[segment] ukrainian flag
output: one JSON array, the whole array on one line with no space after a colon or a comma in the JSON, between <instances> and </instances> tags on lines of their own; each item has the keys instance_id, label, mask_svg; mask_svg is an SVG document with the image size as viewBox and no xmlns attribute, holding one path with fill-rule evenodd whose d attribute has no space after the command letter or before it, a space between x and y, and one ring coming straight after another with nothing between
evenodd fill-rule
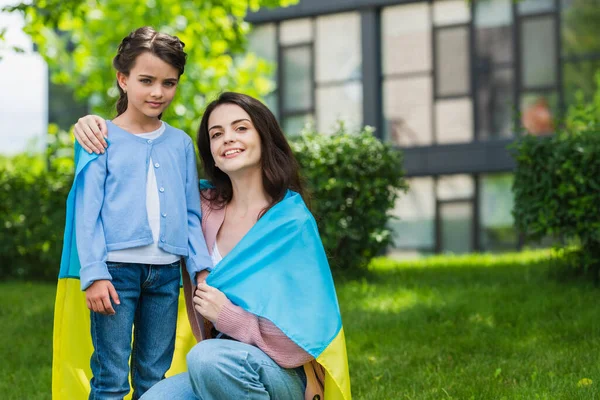
<instances>
[{"instance_id":1,"label":"ukrainian flag","mask_svg":"<svg viewBox=\"0 0 600 400\"><path fill-rule=\"evenodd\" d=\"M335 289L327 259L317 228L316 222L298 193L288 191L284 199L269 210L207 277L206 283L225 293L233 303L252 313L270 320L292 340L315 358L325 370L325 400L351 400L350 383L344 333Z\"/></svg>"},{"instance_id":2,"label":"ukrainian flag","mask_svg":"<svg viewBox=\"0 0 600 400\"><path fill-rule=\"evenodd\" d=\"M253 313L270 320L303 349L313 356L325 369L325 400L351 400L350 384L343 327L331 274L314 219L297 193L289 191L284 199L265 214L207 278L207 283L223 291L232 302ZM90 334L90 312L87 308L84 293L80 290L79 273L80 267L75 238L75 189L81 183L81 172L98 157L86 152L76 143L75 156L76 171L73 184L67 200L67 214L61 263L56 297L54 321L52 393L54 400L69 400L88 399L91 375L89 360L93 350ZM187 318L183 290L180 297L175 354L168 376L185 371L185 356L196 342Z\"/></svg>"}]
</instances>

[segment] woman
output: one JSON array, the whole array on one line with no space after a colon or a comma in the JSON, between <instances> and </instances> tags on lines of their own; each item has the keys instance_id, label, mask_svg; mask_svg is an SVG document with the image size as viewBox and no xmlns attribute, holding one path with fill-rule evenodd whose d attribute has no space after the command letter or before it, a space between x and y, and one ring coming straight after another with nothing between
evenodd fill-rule
<instances>
[{"instance_id":1,"label":"woman","mask_svg":"<svg viewBox=\"0 0 600 400\"><path fill-rule=\"evenodd\" d=\"M199 342L187 356L188 372L164 380L149 390L143 399L210 399L249 398L322 399L324 381L326 398L351 398L343 331L332 279L314 220L304 205L297 163L273 114L259 101L243 94L224 93L207 107L200 125L197 142L205 173L212 185L201 192L202 226L215 269L193 290L188 278L184 284L191 326ZM85 117L78 122L75 132L82 145L88 146L104 128L104 121L95 117Z\"/></svg>"}]
</instances>

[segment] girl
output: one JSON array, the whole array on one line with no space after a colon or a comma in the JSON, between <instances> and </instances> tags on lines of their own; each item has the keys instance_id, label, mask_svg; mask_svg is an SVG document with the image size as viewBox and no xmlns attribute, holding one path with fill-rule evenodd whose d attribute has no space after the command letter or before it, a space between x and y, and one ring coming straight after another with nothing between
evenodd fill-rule
<instances>
[{"instance_id":1,"label":"girl","mask_svg":"<svg viewBox=\"0 0 600 400\"><path fill-rule=\"evenodd\" d=\"M187 356L188 371L160 382L146 393L144 400L280 399L351 399L343 330L331 274L314 219L302 201L303 189L296 160L273 114L256 99L237 93L224 93L208 106L201 121L197 142L205 173L212 183L201 191L203 216L202 226L214 266L213 273L202 272L196 291L190 279L183 279L190 322L198 343ZM103 121L97 117L86 117L77 124L80 132L104 131Z\"/></svg>"},{"instance_id":2,"label":"girl","mask_svg":"<svg viewBox=\"0 0 600 400\"><path fill-rule=\"evenodd\" d=\"M117 104L117 118L106 123L110 139L110 148L82 168L75 180L75 231L80 270L81 289L85 291L87 305L91 311L91 333L94 350L91 360L92 373L90 399L121 399L130 392L128 377L130 372L134 399L138 399L153 385L162 379L171 365L174 349L180 287L180 259L184 256L189 278L195 282L197 273L212 266L201 228L201 216L195 153L192 141L185 133L161 121L160 117L172 100L185 65L184 44L176 37L160 33L148 27L141 27L122 40L114 60L120 97Z\"/></svg>"}]
</instances>

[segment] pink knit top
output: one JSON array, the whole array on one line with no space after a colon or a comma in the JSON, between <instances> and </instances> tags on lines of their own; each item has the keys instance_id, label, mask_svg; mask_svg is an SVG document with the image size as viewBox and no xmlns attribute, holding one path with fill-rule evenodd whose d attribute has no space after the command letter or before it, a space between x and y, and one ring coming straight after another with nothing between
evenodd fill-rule
<instances>
[{"instance_id":1,"label":"pink knit top","mask_svg":"<svg viewBox=\"0 0 600 400\"><path fill-rule=\"evenodd\" d=\"M228 301L221 309L215 327L219 331L241 342L256 346L264 352L283 368L294 368L305 364L314 358L295 343L270 321L248 312ZM224 209L220 210L210 209L203 200L202 214L202 227L208 250L212 253L218 232L224 221L225 214Z\"/></svg>"}]
</instances>

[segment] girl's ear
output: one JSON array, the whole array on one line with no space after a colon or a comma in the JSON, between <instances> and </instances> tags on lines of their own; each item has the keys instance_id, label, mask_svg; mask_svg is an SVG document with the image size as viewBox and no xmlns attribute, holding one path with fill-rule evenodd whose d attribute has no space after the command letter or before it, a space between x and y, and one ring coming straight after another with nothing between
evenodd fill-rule
<instances>
[{"instance_id":1,"label":"girl's ear","mask_svg":"<svg viewBox=\"0 0 600 400\"><path fill-rule=\"evenodd\" d=\"M126 93L127 93L127 86L128 76L120 72L117 72L116 75L118 83L122 90Z\"/></svg>"}]
</instances>

